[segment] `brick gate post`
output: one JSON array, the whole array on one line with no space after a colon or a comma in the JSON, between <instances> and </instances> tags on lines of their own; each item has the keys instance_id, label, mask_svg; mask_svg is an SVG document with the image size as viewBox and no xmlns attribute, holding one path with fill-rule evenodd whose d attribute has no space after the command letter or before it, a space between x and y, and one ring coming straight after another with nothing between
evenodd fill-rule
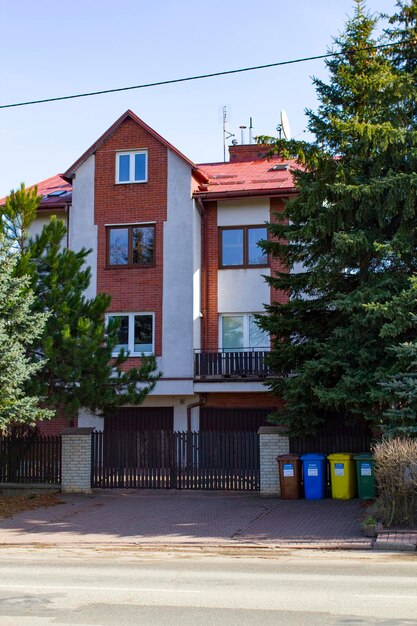
<instances>
[{"instance_id":1,"label":"brick gate post","mask_svg":"<svg viewBox=\"0 0 417 626\"><path fill-rule=\"evenodd\" d=\"M289 439L286 428L275 426L261 426L258 431L260 447L260 494L264 496L271 496L280 497L280 485L278 467L276 459L278 455L289 453Z\"/></svg>"},{"instance_id":2,"label":"brick gate post","mask_svg":"<svg viewBox=\"0 0 417 626\"><path fill-rule=\"evenodd\" d=\"M91 463L92 441L91 435L95 428L88 427L82 427L80 428L67 428L62 432L61 491L64 493L83 493L88 494L92 492L91 485Z\"/></svg>"}]
</instances>

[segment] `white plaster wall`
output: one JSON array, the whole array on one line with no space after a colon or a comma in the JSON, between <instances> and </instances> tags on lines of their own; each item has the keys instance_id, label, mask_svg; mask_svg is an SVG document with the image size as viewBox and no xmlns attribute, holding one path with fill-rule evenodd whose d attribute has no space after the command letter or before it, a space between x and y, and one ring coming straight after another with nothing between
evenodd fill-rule
<instances>
[{"instance_id":1,"label":"white plaster wall","mask_svg":"<svg viewBox=\"0 0 417 626\"><path fill-rule=\"evenodd\" d=\"M218 226L225 226L258 225L263 224L270 219L270 204L268 198L242 198L242 199L222 201L218 201Z\"/></svg>"},{"instance_id":2,"label":"white plaster wall","mask_svg":"<svg viewBox=\"0 0 417 626\"><path fill-rule=\"evenodd\" d=\"M270 275L270 268L252 268L248 269L218 269L218 307L219 313L258 312L263 310L263 305L270 302L270 290L262 275ZM218 202L218 226L263 225L270 217L270 206L269 199L261 198L242 198L242 199L222 201Z\"/></svg>"},{"instance_id":3,"label":"white plaster wall","mask_svg":"<svg viewBox=\"0 0 417 626\"><path fill-rule=\"evenodd\" d=\"M263 393L265 394L268 389L263 383L257 382L231 382L228 379L228 382L196 382L194 385L194 393L241 393L245 392L256 393Z\"/></svg>"},{"instance_id":4,"label":"white plaster wall","mask_svg":"<svg viewBox=\"0 0 417 626\"><path fill-rule=\"evenodd\" d=\"M252 268L248 269L218 270L218 313L259 312L263 310L263 305L270 303L270 289L263 277L265 275L270 275L270 268Z\"/></svg>"},{"instance_id":5,"label":"white plaster wall","mask_svg":"<svg viewBox=\"0 0 417 626\"><path fill-rule=\"evenodd\" d=\"M163 300L162 357L161 368L165 377L192 377L193 373L193 276L194 266L193 253L194 247L193 236L194 232L193 221L194 204L191 195L191 167L173 152L168 151L168 203L167 220L164 224L163 259Z\"/></svg>"},{"instance_id":6,"label":"white plaster wall","mask_svg":"<svg viewBox=\"0 0 417 626\"><path fill-rule=\"evenodd\" d=\"M92 427L101 432L104 428L104 419L102 416L93 414L93 413L85 408L81 408L78 413L78 427Z\"/></svg>"},{"instance_id":7,"label":"white plaster wall","mask_svg":"<svg viewBox=\"0 0 417 626\"><path fill-rule=\"evenodd\" d=\"M201 244L201 217L194 203L193 220L193 240L194 244L193 249L193 260L194 264L193 269L193 344L194 348L201 348Z\"/></svg>"},{"instance_id":8,"label":"white plaster wall","mask_svg":"<svg viewBox=\"0 0 417 626\"><path fill-rule=\"evenodd\" d=\"M89 286L85 293L87 298L91 298L95 296L97 292L97 227L94 223L94 188L95 166L95 156L93 154L76 170L76 176L73 181L72 202L72 206L70 210L69 225L69 248L75 251L79 251L82 247L93 250L87 258L87 262L91 269L91 281Z\"/></svg>"}]
</instances>

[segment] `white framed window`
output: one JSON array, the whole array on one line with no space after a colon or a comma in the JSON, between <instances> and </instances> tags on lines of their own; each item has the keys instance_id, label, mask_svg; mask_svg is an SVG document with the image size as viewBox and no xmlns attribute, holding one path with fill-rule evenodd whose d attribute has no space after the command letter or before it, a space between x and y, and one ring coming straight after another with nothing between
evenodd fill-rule
<instances>
[{"instance_id":1,"label":"white framed window","mask_svg":"<svg viewBox=\"0 0 417 626\"><path fill-rule=\"evenodd\" d=\"M144 312L139 313L110 313L106 315L106 324L111 319L115 318L119 319L118 342L113 351L113 356L117 356L122 349L126 352L130 352L130 356L135 356L150 355L154 353L154 313Z\"/></svg>"},{"instance_id":2,"label":"white framed window","mask_svg":"<svg viewBox=\"0 0 417 626\"><path fill-rule=\"evenodd\" d=\"M148 154L147 150L140 150L136 151L132 151L116 152L116 184L143 183L147 182L148 178L147 174L148 164Z\"/></svg>"},{"instance_id":3,"label":"white framed window","mask_svg":"<svg viewBox=\"0 0 417 626\"><path fill-rule=\"evenodd\" d=\"M270 350L270 340L269 335L258 326L256 322L255 313L236 313L234 314L221 314L219 321L219 347L224 350L236 351L239 350Z\"/></svg>"}]
</instances>

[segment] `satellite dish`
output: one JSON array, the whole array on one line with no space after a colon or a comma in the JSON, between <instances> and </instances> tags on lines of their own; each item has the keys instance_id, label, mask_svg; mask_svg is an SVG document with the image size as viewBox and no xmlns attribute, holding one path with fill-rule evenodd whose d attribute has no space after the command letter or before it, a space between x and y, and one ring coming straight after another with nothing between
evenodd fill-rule
<instances>
[{"instance_id":1,"label":"satellite dish","mask_svg":"<svg viewBox=\"0 0 417 626\"><path fill-rule=\"evenodd\" d=\"M290 140L291 138L291 132L288 117L285 110L283 109L282 108L280 117L281 121L280 127L280 132L282 131L283 135L286 140Z\"/></svg>"}]
</instances>

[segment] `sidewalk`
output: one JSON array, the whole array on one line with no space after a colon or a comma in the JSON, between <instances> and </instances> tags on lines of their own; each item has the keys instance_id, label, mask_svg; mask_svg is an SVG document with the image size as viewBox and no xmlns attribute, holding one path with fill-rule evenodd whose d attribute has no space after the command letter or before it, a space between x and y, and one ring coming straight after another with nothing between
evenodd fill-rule
<instances>
[{"instance_id":1,"label":"sidewalk","mask_svg":"<svg viewBox=\"0 0 417 626\"><path fill-rule=\"evenodd\" d=\"M358 500L343 501L328 499L319 501L266 499L256 494L132 490L118 491L97 491L91 497L72 495L62 496L64 505L20 513L13 518L0 521L0 545L19 545L36 544L60 546L83 545L136 546L140 545L195 546L245 546L371 549L374 542L362 535L360 524L362 509Z\"/></svg>"}]
</instances>

